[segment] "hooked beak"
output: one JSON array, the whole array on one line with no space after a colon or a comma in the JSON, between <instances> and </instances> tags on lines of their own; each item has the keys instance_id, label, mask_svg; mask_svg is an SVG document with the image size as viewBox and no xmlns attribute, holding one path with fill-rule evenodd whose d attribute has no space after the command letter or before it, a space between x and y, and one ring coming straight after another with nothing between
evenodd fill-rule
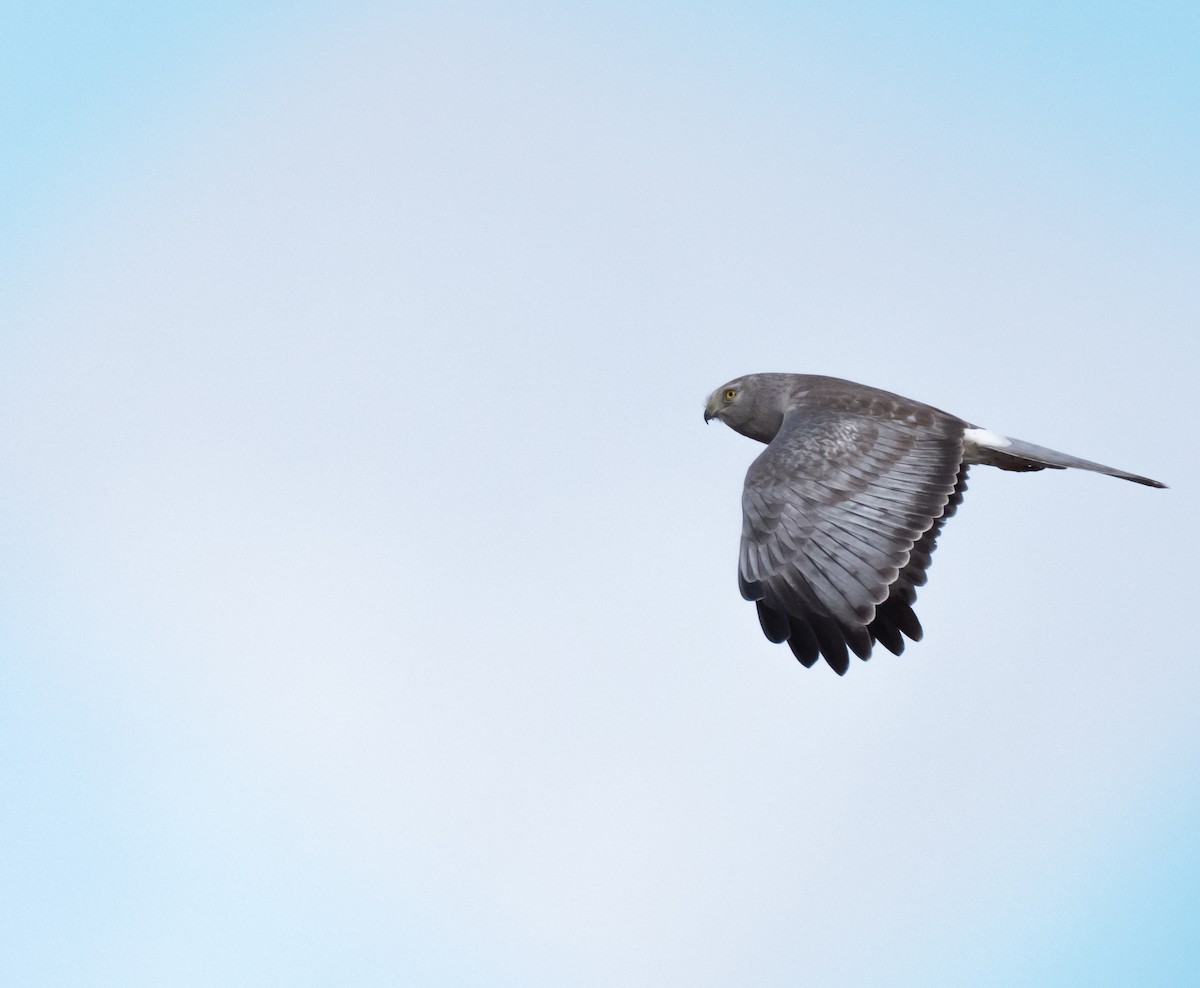
<instances>
[{"instance_id":1,"label":"hooked beak","mask_svg":"<svg viewBox=\"0 0 1200 988\"><path fill-rule=\"evenodd\" d=\"M719 405L718 399L715 392L707 399L704 415L704 420L706 424L718 417Z\"/></svg>"}]
</instances>

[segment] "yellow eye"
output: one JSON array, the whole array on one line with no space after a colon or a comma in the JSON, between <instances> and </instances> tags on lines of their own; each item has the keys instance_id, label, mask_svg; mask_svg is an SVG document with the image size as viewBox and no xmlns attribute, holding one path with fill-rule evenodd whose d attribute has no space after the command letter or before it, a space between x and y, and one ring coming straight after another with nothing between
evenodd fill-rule
<instances>
[{"instance_id":1,"label":"yellow eye","mask_svg":"<svg viewBox=\"0 0 1200 988\"><path fill-rule=\"evenodd\" d=\"M737 391L731 388L732 389L727 389L724 393L724 398L727 400L731 400L736 397Z\"/></svg>"}]
</instances>

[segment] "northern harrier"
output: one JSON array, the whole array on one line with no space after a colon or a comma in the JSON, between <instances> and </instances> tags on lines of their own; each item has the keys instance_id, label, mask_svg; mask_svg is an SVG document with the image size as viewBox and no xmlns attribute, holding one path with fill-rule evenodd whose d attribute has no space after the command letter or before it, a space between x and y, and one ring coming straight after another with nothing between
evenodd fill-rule
<instances>
[{"instance_id":1,"label":"northern harrier","mask_svg":"<svg viewBox=\"0 0 1200 988\"><path fill-rule=\"evenodd\" d=\"M923 585L941 528L963 499L969 465L986 464L1012 471L1081 468L1162 489L1160 482L983 430L936 408L877 389L825 376L767 373L739 377L716 389L706 401L705 422L718 418L739 433L768 445L748 469L743 494L743 524L739 560L739 584L743 597L756 603L762 629L769 641L787 642L800 663L810 668L821 655L840 676L847 671L850 651L867 660L876 641L897 656L904 650L905 636L917 642L924 632L913 610L917 587Z\"/></svg>"}]
</instances>

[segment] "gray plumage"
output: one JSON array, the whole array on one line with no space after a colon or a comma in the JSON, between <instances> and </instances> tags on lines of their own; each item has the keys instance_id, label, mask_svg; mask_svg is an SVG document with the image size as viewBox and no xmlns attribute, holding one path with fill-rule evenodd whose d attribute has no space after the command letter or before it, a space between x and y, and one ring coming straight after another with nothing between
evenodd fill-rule
<instances>
[{"instance_id":1,"label":"gray plumage","mask_svg":"<svg viewBox=\"0 0 1200 988\"><path fill-rule=\"evenodd\" d=\"M821 657L840 675L848 670L850 652L867 660L876 642L896 655L904 651L905 639L920 640L923 630L913 610L917 587L922 586L943 525L962 502L969 465L986 464L1013 471L1078 468L1161 488L1160 482L983 430L936 408L877 389L829 377L791 374L752 374L732 380L708 396L704 420L719 419L738 432L768 445L748 469L743 494L743 526L739 558L739 584L743 597L755 602L763 632L773 642L787 642L798 660L808 668Z\"/></svg>"}]
</instances>

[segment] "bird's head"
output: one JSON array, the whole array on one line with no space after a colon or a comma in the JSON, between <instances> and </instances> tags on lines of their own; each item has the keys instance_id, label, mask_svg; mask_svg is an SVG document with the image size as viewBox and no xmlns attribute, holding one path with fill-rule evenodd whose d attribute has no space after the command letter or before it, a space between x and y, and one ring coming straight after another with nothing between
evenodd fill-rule
<instances>
[{"instance_id":1,"label":"bird's head","mask_svg":"<svg viewBox=\"0 0 1200 988\"><path fill-rule=\"evenodd\" d=\"M741 434L765 443L770 441L779 430L786 411L790 393L784 380L788 375L774 374L751 374L731 380L712 392L707 399L704 416L705 422L718 419Z\"/></svg>"}]
</instances>

